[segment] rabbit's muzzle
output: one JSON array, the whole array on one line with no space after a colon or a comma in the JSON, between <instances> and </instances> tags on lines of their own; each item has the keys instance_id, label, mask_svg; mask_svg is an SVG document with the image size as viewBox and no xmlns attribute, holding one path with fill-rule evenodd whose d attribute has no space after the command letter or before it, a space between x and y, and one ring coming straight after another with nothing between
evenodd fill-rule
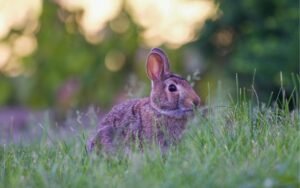
<instances>
[{"instance_id":1,"label":"rabbit's muzzle","mask_svg":"<svg viewBox=\"0 0 300 188\"><path fill-rule=\"evenodd\" d=\"M190 91L186 93L185 94L184 98L183 105L185 109L191 109L191 110L195 108L199 107L199 106L201 102L200 98L193 90L191 91Z\"/></svg>"}]
</instances>

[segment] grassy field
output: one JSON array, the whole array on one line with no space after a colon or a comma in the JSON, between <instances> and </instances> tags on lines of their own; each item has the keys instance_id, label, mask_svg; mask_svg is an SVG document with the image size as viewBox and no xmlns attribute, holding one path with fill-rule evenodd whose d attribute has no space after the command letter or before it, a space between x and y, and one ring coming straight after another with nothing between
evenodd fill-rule
<instances>
[{"instance_id":1,"label":"grassy field","mask_svg":"<svg viewBox=\"0 0 300 188\"><path fill-rule=\"evenodd\" d=\"M148 150L143 153L135 152L126 157L121 155L117 157L106 158L101 155L87 155L85 148L86 137L89 133L85 130L78 130L62 138L55 137L55 133L51 132L46 122L40 126L44 131L44 136L30 144L8 144L0 146L0 187L129 187L236 187L300 187L300 136L299 131L300 125L299 110L290 112L284 108L270 107L263 104L256 105L238 100L239 101L228 105L214 106L210 107L204 117L201 111L196 114L196 118L189 123L189 127L181 143L172 149L163 158L156 149Z\"/></svg>"}]
</instances>

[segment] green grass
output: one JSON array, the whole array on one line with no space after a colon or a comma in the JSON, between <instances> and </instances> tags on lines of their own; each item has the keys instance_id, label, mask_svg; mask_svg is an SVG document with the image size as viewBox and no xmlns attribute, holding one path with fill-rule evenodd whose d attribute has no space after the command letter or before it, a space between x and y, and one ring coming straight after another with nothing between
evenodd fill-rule
<instances>
[{"instance_id":1,"label":"green grass","mask_svg":"<svg viewBox=\"0 0 300 188\"><path fill-rule=\"evenodd\" d=\"M299 130L300 126L299 109L291 112L285 109L281 110L277 107L253 106L249 102L241 102L223 107L212 107L205 116L198 114L196 118L189 123L189 127L181 143L169 151L163 158L157 150L148 150L143 153L135 152L126 157L122 155L108 159L101 155L86 155L85 144L87 131L80 131L64 139L59 139L49 135L46 129L44 138L30 145L14 144L0 146L0 187L129 187L232 187L299 187L300 177L300 137Z\"/></svg>"}]
</instances>

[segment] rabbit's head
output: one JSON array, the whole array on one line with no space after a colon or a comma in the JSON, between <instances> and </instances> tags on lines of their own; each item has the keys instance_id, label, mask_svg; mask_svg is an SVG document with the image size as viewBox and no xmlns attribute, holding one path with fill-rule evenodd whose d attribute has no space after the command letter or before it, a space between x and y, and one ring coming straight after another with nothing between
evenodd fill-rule
<instances>
[{"instance_id":1,"label":"rabbit's head","mask_svg":"<svg viewBox=\"0 0 300 188\"><path fill-rule=\"evenodd\" d=\"M176 117L180 117L187 116L193 114L193 110L200 105L200 98L193 89L187 80L177 75L170 72L169 67L169 63L168 58L164 52L157 48L151 50L150 55L148 55L146 67L148 76L151 81L152 86L150 98L151 106L155 109L160 113L170 116Z\"/></svg>"}]
</instances>

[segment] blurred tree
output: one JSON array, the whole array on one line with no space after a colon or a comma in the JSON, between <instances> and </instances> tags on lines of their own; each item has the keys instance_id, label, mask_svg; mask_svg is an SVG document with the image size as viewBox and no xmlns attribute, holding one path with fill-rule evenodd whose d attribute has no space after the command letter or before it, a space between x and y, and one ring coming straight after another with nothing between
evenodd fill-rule
<instances>
[{"instance_id":1,"label":"blurred tree","mask_svg":"<svg viewBox=\"0 0 300 188\"><path fill-rule=\"evenodd\" d=\"M41 17L41 28L37 35L39 43L39 47L28 66L35 67L38 71L35 72L31 78L33 82L33 92L30 96L28 103L37 106L52 105L63 100L63 108L69 108L73 106L79 106L93 103L97 101L103 106L108 105L116 92L124 82L124 77L128 72L132 71L132 64L134 56L138 43L137 32L137 28L129 19L127 15L123 14L121 16L128 20L130 25L127 31L121 34L112 32L108 26L105 30L105 36L101 44L95 45L88 43L80 33L79 27L76 24L75 20L77 15L66 12L59 8L57 4L45 0L45 8ZM105 63L107 56L110 52L119 54L120 58L106 61L122 61L126 66L117 73L107 69ZM60 20L60 16L68 17L67 24ZM107 84L113 81L114 84ZM70 99L67 102L65 98Z\"/></svg>"},{"instance_id":2,"label":"blurred tree","mask_svg":"<svg viewBox=\"0 0 300 188\"><path fill-rule=\"evenodd\" d=\"M250 88L255 73L255 86L261 98L266 100L270 95L271 91L277 92L281 86L280 71L283 75L283 85L290 93L294 86L291 80L291 73L299 74L299 9L299 5L297 1L274 0L254 1L256 0L226 1L218 0L220 11L217 19L208 21L200 34L200 40L196 41L193 46L199 49L206 58L210 70L221 68L227 70L230 77L234 80L237 72L239 78L240 86Z\"/></svg>"},{"instance_id":3,"label":"blurred tree","mask_svg":"<svg viewBox=\"0 0 300 188\"><path fill-rule=\"evenodd\" d=\"M102 108L109 106L113 100L117 99L122 91L126 89L125 84L132 82L131 72L137 74L146 80L145 67L145 58L147 54L142 51L142 41L140 33L142 33L142 28L135 23L124 6L119 15L105 25L104 29L96 33L96 37L101 37L101 42L97 42L97 38L88 38L77 21L84 13L80 10L73 12L63 8L54 1L44 1L41 16L39 20L40 24L36 35L38 43L38 47L33 55L27 57L22 59L28 74L24 74L13 77L7 77L1 74L0 89L5 92L0 92L0 104L11 105L23 105L41 108L55 106L60 112L64 112L73 107L85 106L96 103L100 104ZM179 56L173 51L173 56ZM134 82L139 82L136 78Z\"/></svg>"},{"instance_id":4,"label":"blurred tree","mask_svg":"<svg viewBox=\"0 0 300 188\"><path fill-rule=\"evenodd\" d=\"M173 34L183 33L188 34L185 23L187 18L191 19L191 24L200 27L209 16L215 15L216 7L209 1L197 1L200 6L194 10L195 4L189 4L193 14L189 10L175 16L183 15L184 19L174 21L173 16L157 11L152 19L136 21L141 15L148 16L141 11L133 14L127 5L123 4L117 17L108 21L104 28L95 35L102 38L100 43L96 43L93 39L86 36L78 21L84 13L83 10L69 11L53 1L43 1L43 7L38 25L35 32L36 36L36 50L33 55L22 58L22 64L26 69L26 73L15 77L8 77L0 71L0 104L11 105L25 105L37 107L55 106L64 111L76 106L85 106L97 102L103 107L108 106L125 87L125 83L131 84L132 80L131 73L138 74L138 78L147 79L144 67L146 54L143 50L143 37L146 33L141 23L145 22L154 24L155 29L159 26L167 32L169 28L162 24L155 25L155 20L158 16L165 15L164 19L174 27L180 22L180 29L171 29ZM281 83L279 73L283 71L284 85L289 91L294 87L289 79L291 71L298 73L299 58L298 22L298 7L296 1L272 0L261 1L255 0L243 0L235 2L216 0L219 5L219 15L212 20L207 21L200 34L200 38L191 45L185 45L196 49L196 55L204 55L207 68L206 77L210 79L222 72L235 80L235 73L239 74L240 85L245 86L252 84L253 74L256 69L255 86L264 99L269 95L270 91L278 89ZM168 51L168 43L161 38L159 30L155 30L157 35L149 36L157 39L154 44L167 44L166 49L172 62L172 70L183 72L184 63L179 63L183 58L186 51L195 51L190 48ZM7 40L17 34L22 34L22 30L14 30L8 35ZM175 1L178 9L172 11L178 11L184 1ZM203 6L208 8L203 18L205 11L196 15ZM200 67L199 59L187 57L194 60L196 66ZM176 38L171 35L165 38L171 39ZM158 7L162 10L170 5L166 4L166 7ZM143 1L138 2L143 6ZM178 40L174 43L178 46ZM195 70L193 66L190 70ZM188 15L194 15L189 18Z\"/></svg>"}]
</instances>

